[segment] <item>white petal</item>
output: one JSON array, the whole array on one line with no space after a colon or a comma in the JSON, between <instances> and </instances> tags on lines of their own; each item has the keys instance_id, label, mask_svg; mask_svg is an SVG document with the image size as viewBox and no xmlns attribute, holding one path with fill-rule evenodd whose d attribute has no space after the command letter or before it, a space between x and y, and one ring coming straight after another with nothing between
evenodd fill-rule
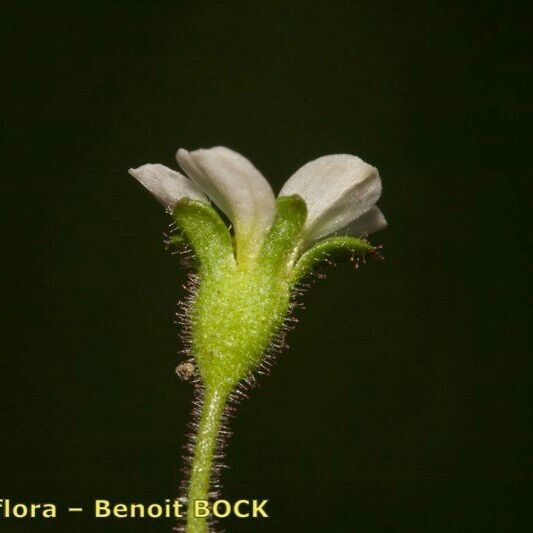
<instances>
[{"instance_id":1,"label":"white petal","mask_svg":"<svg viewBox=\"0 0 533 533\"><path fill-rule=\"evenodd\" d=\"M347 235L351 235L359 237L379 231L387 227L387 222L381 210L376 205L366 213L338 232Z\"/></svg>"},{"instance_id":2,"label":"white petal","mask_svg":"<svg viewBox=\"0 0 533 533\"><path fill-rule=\"evenodd\" d=\"M146 164L135 169L129 169L129 174L139 181L150 193L164 205L167 210L171 210L179 200L186 197L191 199L209 203L209 200L193 182L185 176L161 164Z\"/></svg>"},{"instance_id":3,"label":"white petal","mask_svg":"<svg viewBox=\"0 0 533 533\"><path fill-rule=\"evenodd\" d=\"M262 174L256 169L250 161L241 155L225 147L220 146L209 149L202 149L190 152L184 149L179 149L176 158L182 168L196 184L200 186L217 206L225 213L234 225L238 244L252 248L252 253L258 249L266 232L271 225L275 214L275 197L269 184Z\"/></svg>"},{"instance_id":4,"label":"white petal","mask_svg":"<svg viewBox=\"0 0 533 533\"><path fill-rule=\"evenodd\" d=\"M336 154L319 158L304 165L292 175L282 188L279 196L300 195L307 204L308 214L305 232L305 240L309 242L329 234L349 224L370 210L381 196L381 183L377 169L355 156L346 154Z\"/></svg>"}]
</instances>

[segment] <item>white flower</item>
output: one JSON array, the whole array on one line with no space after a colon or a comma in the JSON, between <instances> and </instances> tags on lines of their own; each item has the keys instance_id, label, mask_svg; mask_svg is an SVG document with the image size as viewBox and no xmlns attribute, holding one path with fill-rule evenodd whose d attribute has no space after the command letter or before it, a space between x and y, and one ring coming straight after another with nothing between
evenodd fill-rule
<instances>
[{"instance_id":1,"label":"white flower","mask_svg":"<svg viewBox=\"0 0 533 533\"><path fill-rule=\"evenodd\" d=\"M257 254L275 215L275 197L269 183L247 158L225 147L189 151L180 148L175 157L187 176L159 164L148 164L128 171L170 211L183 197L208 203L208 196L224 213L234 226L239 257L250 258ZM279 196L299 195L306 202L308 213L303 236L305 248L316 240L336 232L358 236L384 229L387 220L375 205L381 194L381 183L377 169L353 155L336 154L319 158L304 165L289 178L281 190Z\"/></svg>"}]
</instances>

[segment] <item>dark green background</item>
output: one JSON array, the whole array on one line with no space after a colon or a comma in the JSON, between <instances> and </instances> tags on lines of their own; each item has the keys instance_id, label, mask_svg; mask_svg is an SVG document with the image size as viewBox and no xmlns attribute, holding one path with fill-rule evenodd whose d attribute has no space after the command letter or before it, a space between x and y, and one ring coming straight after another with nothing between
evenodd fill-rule
<instances>
[{"instance_id":1,"label":"dark green background","mask_svg":"<svg viewBox=\"0 0 533 533\"><path fill-rule=\"evenodd\" d=\"M277 189L298 166L318 156L338 152L355 153L380 168L385 190L380 204L391 226L373 240L384 245L385 263L370 262L356 274L348 265L335 268L307 294L299 326L289 337L290 348L237 413L223 477L225 498L270 498L270 521L226 521L227 531L530 531L527 493L530 477L530 365L526 335L526 239L531 148L527 140L529 106L528 3L446 2L132 2L4 2L2 8L4 65L3 78L7 148L2 165L4 279L2 330L0 497L88 506L95 497L149 502L175 496L192 390L173 374L180 342L172 318L184 278L176 257L165 252L161 237L169 221L158 204L126 174L126 168L152 161L174 166L174 150L225 144L250 157ZM171 522L95 522L85 513L53 521L0 523L5 531L169 531Z\"/></svg>"}]
</instances>

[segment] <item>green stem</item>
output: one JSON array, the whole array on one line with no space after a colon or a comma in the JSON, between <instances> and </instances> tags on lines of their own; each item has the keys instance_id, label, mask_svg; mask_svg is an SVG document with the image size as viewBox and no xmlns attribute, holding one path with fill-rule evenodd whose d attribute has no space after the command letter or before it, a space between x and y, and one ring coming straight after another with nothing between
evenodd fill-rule
<instances>
[{"instance_id":1,"label":"green stem","mask_svg":"<svg viewBox=\"0 0 533 533\"><path fill-rule=\"evenodd\" d=\"M203 400L196 441L188 492L188 503L186 533L206 533L208 529L207 518L194 516L194 500L209 500L209 493L210 489L213 458L217 447L217 438L220 428L222 415L228 396L226 390L219 388L206 389Z\"/></svg>"}]
</instances>

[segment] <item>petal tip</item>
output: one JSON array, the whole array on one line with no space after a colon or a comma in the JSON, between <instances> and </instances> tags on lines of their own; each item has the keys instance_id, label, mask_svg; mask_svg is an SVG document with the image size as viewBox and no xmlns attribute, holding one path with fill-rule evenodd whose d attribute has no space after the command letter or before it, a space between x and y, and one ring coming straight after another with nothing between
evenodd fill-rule
<instances>
[{"instance_id":1,"label":"petal tip","mask_svg":"<svg viewBox=\"0 0 533 533\"><path fill-rule=\"evenodd\" d=\"M177 172L161 164L160 163L142 165L136 168L131 168L127 171L160 202L164 205L166 209L172 208L181 198L186 197L200 201L207 202L207 198L189 179Z\"/></svg>"},{"instance_id":2,"label":"petal tip","mask_svg":"<svg viewBox=\"0 0 533 533\"><path fill-rule=\"evenodd\" d=\"M127 172L132 176L139 181L146 177L148 173L151 173L158 166L154 164L145 164L138 167L133 167L129 168Z\"/></svg>"}]
</instances>

